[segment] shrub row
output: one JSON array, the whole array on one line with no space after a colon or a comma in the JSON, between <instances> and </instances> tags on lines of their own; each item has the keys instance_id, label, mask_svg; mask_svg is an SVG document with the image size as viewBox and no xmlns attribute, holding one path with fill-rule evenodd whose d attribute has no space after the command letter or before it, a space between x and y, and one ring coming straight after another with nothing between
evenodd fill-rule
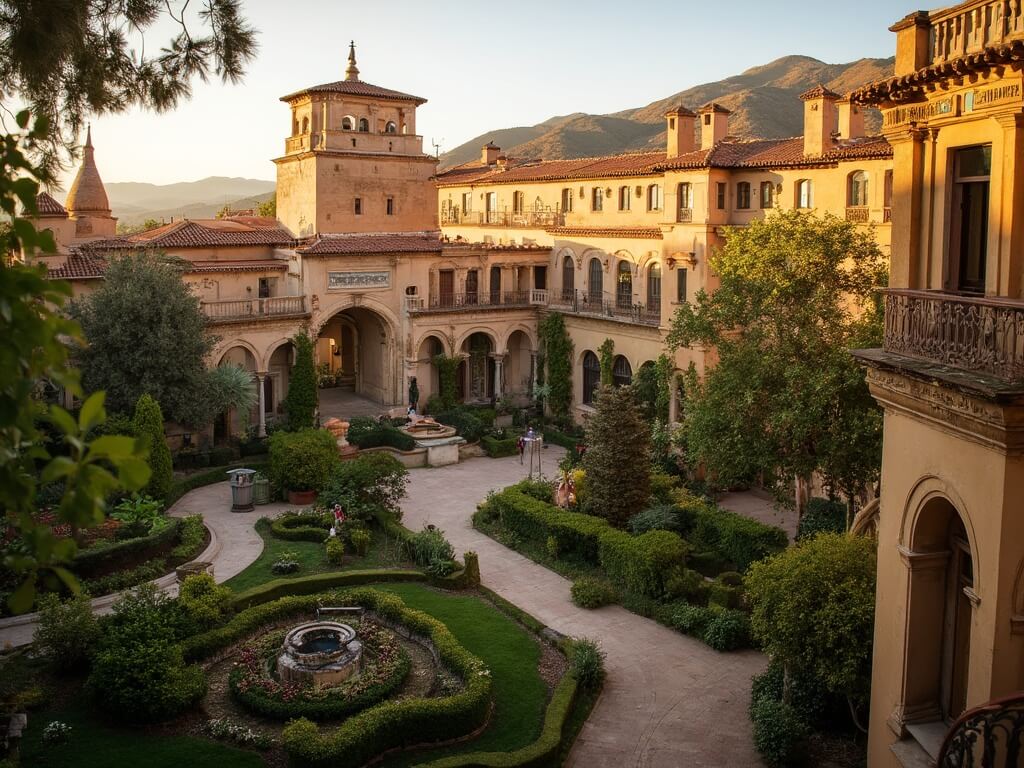
<instances>
[{"instance_id":1,"label":"shrub row","mask_svg":"<svg viewBox=\"0 0 1024 768\"><path fill-rule=\"evenodd\" d=\"M516 455L518 451L518 436L501 439L488 435L481 438L480 443L483 449L488 456L494 458L508 457Z\"/></svg>"},{"instance_id":2,"label":"shrub row","mask_svg":"<svg viewBox=\"0 0 1024 768\"><path fill-rule=\"evenodd\" d=\"M328 532L331 525L331 519L329 515L294 513L286 513L273 519L270 526L272 535L276 538L291 541L309 541L315 543L323 543L328 536Z\"/></svg>"},{"instance_id":3,"label":"shrub row","mask_svg":"<svg viewBox=\"0 0 1024 768\"><path fill-rule=\"evenodd\" d=\"M695 551L716 553L722 559L735 566L735 570L744 571L754 562L782 551L788 546L788 537L783 530L707 504L683 491L676 491L675 501L683 519L684 535Z\"/></svg>"},{"instance_id":4,"label":"shrub row","mask_svg":"<svg viewBox=\"0 0 1024 768\"><path fill-rule=\"evenodd\" d=\"M237 453L231 446L219 446L205 450L183 449L173 455L173 467L177 470L183 470L199 468L214 467L230 463L237 458Z\"/></svg>"},{"instance_id":5,"label":"shrub row","mask_svg":"<svg viewBox=\"0 0 1024 768\"><path fill-rule=\"evenodd\" d=\"M99 548L83 550L76 554L71 563L71 570L81 578L91 578L116 568L121 568L130 563L139 563L167 553L176 543L181 522L180 518L168 518L167 523L161 530L147 536L116 542Z\"/></svg>"},{"instance_id":6,"label":"shrub row","mask_svg":"<svg viewBox=\"0 0 1024 768\"><path fill-rule=\"evenodd\" d=\"M429 699L417 698L385 702L350 718L332 732L322 731L309 720L299 719L286 726L281 739L293 765L339 768L353 768L364 765L386 750L458 738L474 731L485 723L488 715L492 682L489 672L480 660L461 646L444 624L425 613L407 608L398 597L371 590L354 590L343 596L346 600L372 610L384 619L401 624L415 634L430 639L443 667L464 681L464 690L451 696Z\"/></svg>"},{"instance_id":7,"label":"shrub row","mask_svg":"<svg viewBox=\"0 0 1024 768\"><path fill-rule=\"evenodd\" d=\"M492 496L484 503L484 516L500 517L506 527L521 537L545 545L549 536L555 540L558 552L574 554L586 562L602 567L612 582L620 589L651 598L661 598L665 593L666 581L681 570L686 552L686 544L677 534L667 531L652 531L636 537L612 527L604 519L579 513L567 512L524 493L519 487L513 486Z\"/></svg>"},{"instance_id":8,"label":"shrub row","mask_svg":"<svg viewBox=\"0 0 1024 768\"><path fill-rule=\"evenodd\" d=\"M352 587L377 582L418 582L427 581L428 577L420 571L371 569L321 573L294 579L275 579L239 593L233 597L232 606L235 610L243 610L291 595L308 595L339 587Z\"/></svg>"}]
</instances>

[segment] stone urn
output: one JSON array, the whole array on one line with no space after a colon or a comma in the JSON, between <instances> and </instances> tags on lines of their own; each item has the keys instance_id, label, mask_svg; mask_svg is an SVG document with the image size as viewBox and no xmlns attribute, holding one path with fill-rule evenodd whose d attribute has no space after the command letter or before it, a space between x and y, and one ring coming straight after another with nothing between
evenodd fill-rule
<instances>
[{"instance_id":1,"label":"stone urn","mask_svg":"<svg viewBox=\"0 0 1024 768\"><path fill-rule=\"evenodd\" d=\"M336 418L331 418L324 423L324 428L328 430L335 439L339 453L343 458L350 457L358 452L358 448L349 444L346 438L350 423Z\"/></svg>"}]
</instances>

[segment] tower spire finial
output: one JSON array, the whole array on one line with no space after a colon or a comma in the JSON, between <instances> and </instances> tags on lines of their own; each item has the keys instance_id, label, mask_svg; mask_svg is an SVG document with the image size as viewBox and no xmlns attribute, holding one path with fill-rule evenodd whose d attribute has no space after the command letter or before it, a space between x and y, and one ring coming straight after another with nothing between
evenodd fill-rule
<instances>
[{"instance_id":1,"label":"tower spire finial","mask_svg":"<svg viewBox=\"0 0 1024 768\"><path fill-rule=\"evenodd\" d=\"M346 70L346 81L359 81L359 70L356 64L355 47L354 40L350 42L350 48L348 58L348 66Z\"/></svg>"},{"instance_id":2,"label":"tower spire finial","mask_svg":"<svg viewBox=\"0 0 1024 768\"><path fill-rule=\"evenodd\" d=\"M87 135L85 144L85 148L92 149L93 147L91 139L91 123L87 123Z\"/></svg>"}]
</instances>

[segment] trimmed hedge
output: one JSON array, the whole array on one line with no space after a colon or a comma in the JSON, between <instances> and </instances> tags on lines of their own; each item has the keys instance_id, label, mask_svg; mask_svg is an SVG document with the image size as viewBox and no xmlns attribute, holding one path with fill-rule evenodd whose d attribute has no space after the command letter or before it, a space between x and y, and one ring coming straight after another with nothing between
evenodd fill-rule
<instances>
[{"instance_id":1,"label":"trimmed hedge","mask_svg":"<svg viewBox=\"0 0 1024 768\"><path fill-rule=\"evenodd\" d=\"M333 588L358 586L376 582L428 582L428 576L420 571L373 569L322 573L304 577L289 579L275 579L239 593L233 597L232 606L234 610L246 609L288 596L313 594Z\"/></svg>"},{"instance_id":2,"label":"trimmed hedge","mask_svg":"<svg viewBox=\"0 0 1024 768\"><path fill-rule=\"evenodd\" d=\"M745 571L752 563L783 551L789 544L788 536L782 529L755 521L732 512L713 507L685 492L676 492L676 503L683 520L685 536L696 552L711 552L735 566L735 570Z\"/></svg>"},{"instance_id":3,"label":"trimmed hedge","mask_svg":"<svg viewBox=\"0 0 1024 768\"><path fill-rule=\"evenodd\" d=\"M309 541L315 543L323 543L328 537L328 533L331 526L331 519L329 515L323 515L292 513L286 513L271 520L271 534L276 538L291 541Z\"/></svg>"},{"instance_id":4,"label":"trimmed hedge","mask_svg":"<svg viewBox=\"0 0 1024 768\"><path fill-rule=\"evenodd\" d=\"M660 598L665 594L666 582L682 568L687 545L677 534L666 531L652 531L637 537L612 527L605 519L579 513L567 512L526 494L515 485L490 497L484 504L489 515L500 517L505 526L521 537L545 545L549 536L556 541L559 552L572 553L586 562L603 567L612 582L619 588L645 597Z\"/></svg>"},{"instance_id":5,"label":"trimmed hedge","mask_svg":"<svg viewBox=\"0 0 1024 768\"><path fill-rule=\"evenodd\" d=\"M464 690L452 696L429 699L417 698L384 702L349 718L339 727L329 732L323 731L309 720L299 719L287 725L282 734L282 741L292 765L322 768L358 768L387 750L459 738L471 733L486 723L490 707L492 680L483 663L459 644L444 624L425 613L407 608L399 598L372 590L354 590L343 597L376 612L381 618L399 623L415 634L428 638L433 645L442 666L464 680Z\"/></svg>"},{"instance_id":6,"label":"trimmed hedge","mask_svg":"<svg viewBox=\"0 0 1024 768\"><path fill-rule=\"evenodd\" d=\"M177 540L181 522L181 518L167 518L169 524L156 533L147 536L116 542L104 547L78 552L71 561L70 569L80 578L91 578L106 570L122 566L128 562L141 562L160 555L166 555Z\"/></svg>"},{"instance_id":7,"label":"trimmed hedge","mask_svg":"<svg viewBox=\"0 0 1024 768\"><path fill-rule=\"evenodd\" d=\"M415 439L409 434L389 424L377 424L371 428L360 432L357 439L349 439L352 443L361 449L366 449L384 446L394 448L401 451L411 451L415 449L416 445Z\"/></svg>"},{"instance_id":8,"label":"trimmed hedge","mask_svg":"<svg viewBox=\"0 0 1024 768\"><path fill-rule=\"evenodd\" d=\"M556 430L550 427L546 427L541 430L546 443L560 446L573 453L577 445L584 443L585 437L574 437Z\"/></svg>"},{"instance_id":9,"label":"trimmed hedge","mask_svg":"<svg viewBox=\"0 0 1024 768\"><path fill-rule=\"evenodd\" d=\"M501 439L488 435L481 438L480 443L483 449L488 456L492 458L498 458L514 456L518 453L518 436Z\"/></svg>"}]
</instances>

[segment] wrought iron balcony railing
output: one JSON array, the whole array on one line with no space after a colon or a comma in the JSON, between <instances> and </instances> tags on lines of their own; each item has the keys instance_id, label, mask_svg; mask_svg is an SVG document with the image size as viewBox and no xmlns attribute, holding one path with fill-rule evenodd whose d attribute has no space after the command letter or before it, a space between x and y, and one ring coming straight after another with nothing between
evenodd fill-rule
<instances>
[{"instance_id":1,"label":"wrought iron balcony railing","mask_svg":"<svg viewBox=\"0 0 1024 768\"><path fill-rule=\"evenodd\" d=\"M250 299L201 301L201 309L209 322L271 318L306 314L305 296L283 296L278 297Z\"/></svg>"},{"instance_id":2,"label":"wrought iron balcony railing","mask_svg":"<svg viewBox=\"0 0 1024 768\"><path fill-rule=\"evenodd\" d=\"M870 213L868 208L863 206L851 206L846 208L846 220L855 223L867 223L870 218Z\"/></svg>"},{"instance_id":3,"label":"wrought iron balcony railing","mask_svg":"<svg viewBox=\"0 0 1024 768\"><path fill-rule=\"evenodd\" d=\"M929 14L931 24L930 37L931 64L938 64L992 47L1006 44L1011 41L1024 38L1024 10L1019 2L1007 2L1003 0L973 0Z\"/></svg>"},{"instance_id":4,"label":"wrought iron balcony railing","mask_svg":"<svg viewBox=\"0 0 1024 768\"><path fill-rule=\"evenodd\" d=\"M677 209L677 223L690 223L693 219L693 213L692 208L681 208Z\"/></svg>"},{"instance_id":5,"label":"wrought iron balcony railing","mask_svg":"<svg viewBox=\"0 0 1024 768\"><path fill-rule=\"evenodd\" d=\"M544 305L548 304L548 292L542 288L521 291L477 292L438 294L430 296L429 301L425 301L420 297L407 297L407 308L411 313L425 312L483 310L494 308L511 308Z\"/></svg>"},{"instance_id":6,"label":"wrought iron balcony railing","mask_svg":"<svg viewBox=\"0 0 1024 768\"><path fill-rule=\"evenodd\" d=\"M885 292L885 324L883 348L887 352L930 361L1011 381L1024 380L1024 302L995 298L970 296L932 291L889 289Z\"/></svg>"},{"instance_id":7,"label":"wrought iron balcony railing","mask_svg":"<svg viewBox=\"0 0 1024 768\"><path fill-rule=\"evenodd\" d=\"M441 210L440 220L442 226L451 225L490 226L524 228L540 228L560 226L564 225L564 215L557 209L549 210L503 211L472 211L464 212L457 208L450 208Z\"/></svg>"},{"instance_id":8,"label":"wrought iron balcony railing","mask_svg":"<svg viewBox=\"0 0 1024 768\"><path fill-rule=\"evenodd\" d=\"M936 764L938 768L1018 768L1024 759L1024 692L1018 692L1009 696L993 700L983 705L968 710L950 728L940 749Z\"/></svg>"},{"instance_id":9,"label":"wrought iron balcony railing","mask_svg":"<svg viewBox=\"0 0 1024 768\"><path fill-rule=\"evenodd\" d=\"M660 325L660 306L648 307L631 301L631 296L627 298L622 295L605 293L599 294L592 294L579 291L561 291L558 296L550 301L549 307L565 313L614 319L620 321L656 327Z\"/></svg>"}]
</instances>

